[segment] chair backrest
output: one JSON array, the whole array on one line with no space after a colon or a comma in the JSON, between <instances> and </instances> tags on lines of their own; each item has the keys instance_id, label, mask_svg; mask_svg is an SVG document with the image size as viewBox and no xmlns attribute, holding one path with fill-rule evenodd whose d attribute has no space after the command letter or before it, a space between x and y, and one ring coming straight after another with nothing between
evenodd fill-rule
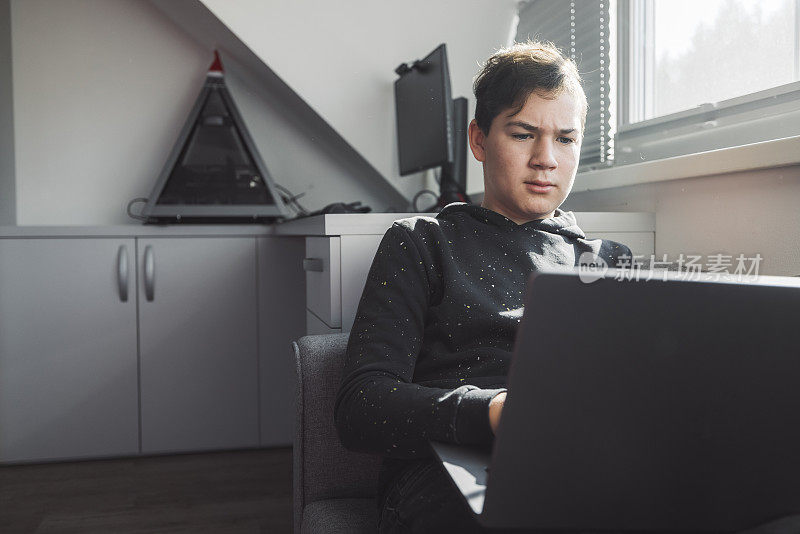
<instances>
[{"instance_id":1,"label":"chair backrest","mask_svg":"<svg viewBox=\"0 0 800 534\"><path fill-rule=\"evenodd\" d=\"M297 378L295 438L293 451L294 507L295 532L299 532L303 506L322 499L343 498L376 497L378 473L381 460L379 456L353 452L346 449L340 443L334 422L334 405L345 361L345 353L349 333L302 337L293 344L296 362Z\"/></svg>"}]
</instances>

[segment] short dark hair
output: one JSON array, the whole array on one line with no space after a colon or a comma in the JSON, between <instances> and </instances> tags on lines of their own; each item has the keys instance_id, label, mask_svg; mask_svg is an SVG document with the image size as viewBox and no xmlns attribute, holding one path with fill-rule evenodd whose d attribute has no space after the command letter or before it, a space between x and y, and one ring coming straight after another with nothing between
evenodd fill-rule
<instances>
[{"instance_id":1,"label":"short dark hair","mask_svg":"<svg viewBox=\"0 0 800 534\"><path fill-rule=\"evenodd\" d=\"M475 120L482 131L488 135L493 119L507 108L516 109L515 113L519 112L530 94L535 92L541 96L549 98L556 98L564 91L574 94L582 104L581 131L585 126L586 113L588 105L575 62L562 54L553 43L528 40L500 50L488 59L474 80L473 88L476 99Z\"/></svg>"}]
</instances>

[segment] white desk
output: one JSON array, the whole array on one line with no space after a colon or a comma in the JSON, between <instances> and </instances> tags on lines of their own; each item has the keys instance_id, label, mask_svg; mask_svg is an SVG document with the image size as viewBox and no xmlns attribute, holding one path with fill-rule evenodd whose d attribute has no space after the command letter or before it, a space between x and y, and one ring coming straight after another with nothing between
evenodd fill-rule
<instances>
[{"instance_id":1,"label":"white desk","mask_svg":"<svg viewBox=\"0 0 800 534\"><path fill-rule=\"evenodd\" d=\"M306 272L306 326L308 334L347 332L352 327L357 307L371 262L382 237L393 221L421 214L407 213L347 214L321 215L288 222L275 227L275 235L306 235L306 256L303 267ZM590 238L610 239L628 245L634 253L649 257L655 251L655 216L650 213L575 212L579 225Z\"/></svg>"}]
</instances>

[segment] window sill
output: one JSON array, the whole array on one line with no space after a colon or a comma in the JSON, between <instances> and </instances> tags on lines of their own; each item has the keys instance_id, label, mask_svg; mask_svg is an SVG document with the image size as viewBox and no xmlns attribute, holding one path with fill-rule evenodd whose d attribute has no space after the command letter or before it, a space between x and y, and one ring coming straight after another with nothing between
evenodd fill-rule
<instances>
[{"instance_id":1,"label":"window sill","mask_svg":"<svg viewBox=\"0 0 800 534\"><path fill-rule=\"evenodd\" d=\"M785 138L714 150L692 154L580 173L578 173L571 193L593 191L646 183L658 182L745 171L787 166L800 164L800 135Z\"/></svg>"}]
</instances>

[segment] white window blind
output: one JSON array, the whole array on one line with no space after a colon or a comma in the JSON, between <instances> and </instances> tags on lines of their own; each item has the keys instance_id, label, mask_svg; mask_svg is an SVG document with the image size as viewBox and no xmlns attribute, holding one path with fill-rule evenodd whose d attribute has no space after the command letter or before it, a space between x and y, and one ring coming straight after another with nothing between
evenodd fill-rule
<instances>
[{"instance_id":1,"label":"white window blind","mask_svg":"<svg viewBox=\"0 0 800 534\"><path fill-rule=\"evenodd\" d=\"M607 165L613 157L613 134L611 127L609 72L610 68L609 0L528 0L520 3L516 41L521 42L530 39L551 41L566 55L572 58L576 63L582 79L588 102L588 110L580 163L582 169Z\"/></svg>"}]
</instances>

